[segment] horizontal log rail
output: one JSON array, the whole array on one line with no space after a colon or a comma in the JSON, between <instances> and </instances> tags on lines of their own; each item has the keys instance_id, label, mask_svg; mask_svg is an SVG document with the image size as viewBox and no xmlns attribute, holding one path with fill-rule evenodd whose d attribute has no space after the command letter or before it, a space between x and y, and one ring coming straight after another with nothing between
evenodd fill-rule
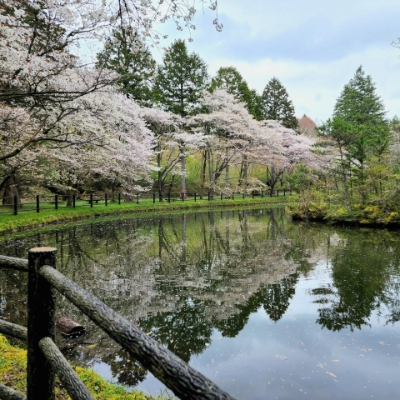
<instances>
[{"instance_id":1,"label":"horizontal log rail","mask_svg":"<svg viewBox=\"0 0 400 400\"><path fill-rule=\"evenodd\" d=\"M24 271L28 271L28 260L26 259L17 258L0 255L0 267L7 267L18 270Z\"/></svg>"},{"instance_id":2,"label":"horizontal log rail","mask_svg":"<svg viewBox=\"0 0 400 400\"><path fill-rule=\"evenodd\" d=\"M27 398L26 396L19 392L11 388L0 383L0 399L7 400L26 400Z\"/></svg>"},{"instance_id":3,"label":"horizontal log rail","mask_svg":"<svg viewBox=\"0 0 400 400\"><path fill-rule=\"evenodd\" d=\"M25 341L27 340L27 330L26 328L19 325L0 320L0 333L2 333L19 339Z\"/></svg>"},{"instance_id":4,"label":"horizontal log rail","mask_svg":"<svg viewBox=\"0 0 400 400\"><path fill-rule=\"evenodd\" d=\"M165 192L161 193L151 192L135 193L122 195L119 193L112 196L106 193L99 193L80 195L66 195L58 194L51 196L38 196L27 198L20 198L16 196L9 198L3 198L3 204L0 204L0 214L5 213L17 215L22 212L34 212L39 213L44 210L58 210L67 207L73 209L80 207L93 207L97 205L102 205L107 206L112 202L120 205L123 203L134 203L138 204L144 200L149 200L156 204L157 197L159 202L169 202L194 200L195 202L202 199L210 201L219 199L221 200L234 200L238 198L271 197L286 196L286 193L292 194L291 189L286 189L285 188L270 190L250 190L234 192L221 189L217 191L205 191L202 196L196 192L188 192L185 194L177 192Z\"/></svg>"},{"instance_id":5,"label":"horizontal log rail","mask_svg":"<svg viewBox=\"0 0 400 400\"><path fill-rule=\"evenodd\" d=\"M7 267L28 272L28 329L11 323L0 320L0 332L24 340L28 341L27 384L27 397L0 383L0 399L11 400L54 400L54 379L56 373L73 400L93 400L92 396L54 343L54 298L56 290L76 306L128 352L181 399L234 399L209 379L191 367L162 345L147 335L143 331L55 269L56 259L56 248L35 248L28 251L29 260L0 256L0 267Z\"/></svg>"}]
</instances>

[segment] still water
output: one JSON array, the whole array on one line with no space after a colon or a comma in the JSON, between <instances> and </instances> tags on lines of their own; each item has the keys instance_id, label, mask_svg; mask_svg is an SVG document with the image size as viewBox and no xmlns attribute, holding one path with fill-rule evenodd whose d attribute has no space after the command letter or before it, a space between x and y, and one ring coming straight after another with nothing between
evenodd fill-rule
<instances>
[{"instance_id":1,"label":"still water","mask_svg":"<svg viewBox=\"0 0 400 400\"><path fill-rule=\"evenodd\" d=\"M396 399L400 392L400 233L380 230L353 229L289 222L282 209L256 209L132 218L85 224L68 229L54 230L32 236L25 236L0 243L0 254L25 257L29 248L39 245L55 246L58 250L57 268L142 329L238 399ZM155 395L165 394L163 386L68 302L60 297L57 316L66 316L85 325L88 333L74 342L58 338L58 343L69 359L78 364L89 366L109 380ZM26 325L26 279L23 273L0 269L0 317Z\"/></svg>"}]
</instances>

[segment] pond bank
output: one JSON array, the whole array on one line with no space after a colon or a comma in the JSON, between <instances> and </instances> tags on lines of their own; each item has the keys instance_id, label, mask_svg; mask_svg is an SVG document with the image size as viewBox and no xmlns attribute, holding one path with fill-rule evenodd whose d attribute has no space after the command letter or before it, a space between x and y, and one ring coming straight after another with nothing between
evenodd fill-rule
<instances>
[{"instance_id":1,"label":"pond bank","mask_svg":"<svg viewBox=\"0 0 400 400\"><path fill-rule=\"evenodd\" d=\"M243 206L255 206L285 204L289 196L283 197L263 198L253 198L230 200L214 200L210 201L204 200L167 203L164 202L160 203L144 202L140 204L129 203L123 204L111 204L108 206L96 206L92 208L60 208L57 210L44 210L39 213L33 211L21 212L17 215L7 214L0 215L0 236L16 232L38 228L48 225L77 221L94 218L123 215L135 213L149 213L170 211L189 210L213 209Z\"/></svg>"}]
</instances>

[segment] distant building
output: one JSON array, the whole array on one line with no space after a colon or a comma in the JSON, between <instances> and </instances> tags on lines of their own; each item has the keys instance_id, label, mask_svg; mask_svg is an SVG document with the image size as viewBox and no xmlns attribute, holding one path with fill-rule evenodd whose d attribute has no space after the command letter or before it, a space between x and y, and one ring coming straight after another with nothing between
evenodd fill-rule
<instances>
[{"instance_id":1,"label":"distant building","mask_svg":"<svg viewBox=\"0 0 400 400\"><path fill-rule=\"evenodd\" d=\"M313 120L308 117L308 116L304 114L302 118L298 120L298 127L299 125L298 132L301 134L307 136L311 138L315 138L317 135L317 127Z\"/></svg>"}]
</instances>

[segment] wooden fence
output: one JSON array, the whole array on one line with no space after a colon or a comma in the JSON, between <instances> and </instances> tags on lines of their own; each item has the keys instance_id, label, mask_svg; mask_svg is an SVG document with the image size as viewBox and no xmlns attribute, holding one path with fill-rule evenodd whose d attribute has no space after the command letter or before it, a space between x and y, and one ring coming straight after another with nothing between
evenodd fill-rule
<instances>
[{"instance_id":1,"label":"wooden fence","mask_svg":"<svg viewBox=\"0 0 400 400\"><path fill-rule=\"evenodd\" d=\"M56 270L56 249L49 247L39 247L28 250L28 259L0 256L0 267L17 269L28 272L28 315L27 328L0 320L0 333L12 336L27 341L28 354L27 367L27 397L11 388L0 383L0 399L9 400L51 400L55 398L54 382L56 374L73 400L93 400L93 397L54 343L55 335L55 296L57 291L76 306L128 352L181 399L232 399L232 397L207 378L183 361L162 345L147 335L136 326L111 309L94 296Z\"/></svg>"},{"instance_id":2,"label":"wooden fence","mask_svg":"<svg viewBox=\"0 0 400 400\"><path fill-rule=\"evenodd\" d=\"M81 207L93 207L97 205L103 205L107 206L112 202L120 205L128 202L137 204L145 200L155 202L160 202L164 201L170 203L176 201L184 201L191 200L195 201L204 199L210 201L215 199L226 200L242 198L246 198L284 196L292 191L285 189L280 189L273 191L256 191L245 193L233 193L227 196L223 193L216 193L212 196L209 191L204 196L200 197L198 193L188 193L184 196L180 193L173 193L169 192L160 197L155 192L136 194L132 194L128 196L124 196L119 193L112 198L108 193L94 193L86 195L63 195L41 196L37 195L34 197L21 199L16 196L7 198L3 198L3 204L0 204L0 214L5 213L11 213L16 214L27 211L40 213L40 211L50 209L57 210L63 207L68 207L72 208Z\"/></svg>"}]
</instances>

